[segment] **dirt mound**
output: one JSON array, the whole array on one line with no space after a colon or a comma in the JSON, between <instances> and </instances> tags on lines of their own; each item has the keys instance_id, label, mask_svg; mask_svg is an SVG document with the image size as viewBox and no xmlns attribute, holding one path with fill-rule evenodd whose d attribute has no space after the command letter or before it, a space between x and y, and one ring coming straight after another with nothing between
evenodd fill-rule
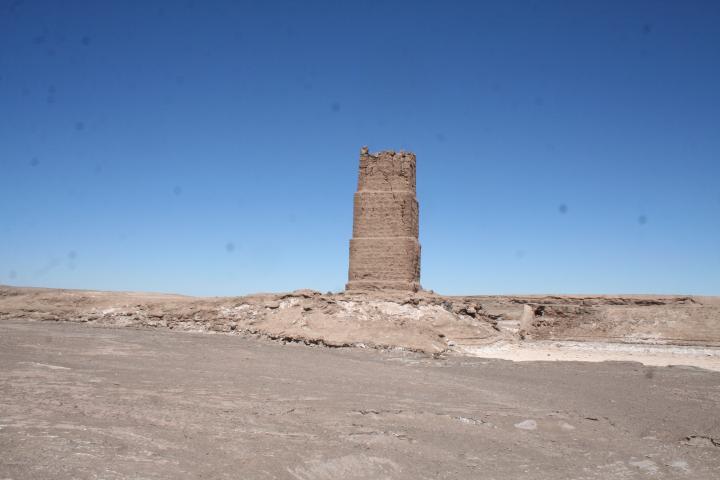
<instances>
[{"instance_id":1,"label":"dirt mound","mask_svg":"<svg viewBox=\"0 0 720 480\"><path fill-rule=\"evenodd\" d=\"M258 294L241 297L204 298L162 294L0 287L0 319L22 319L79 322L111 326L153 327L180 330L252 334L280 340L338 346L362 346L378 348L399 348L436 354L462 346L484 345L500 340L559 340L720 346L720 298L684 296L479 296L454 297L437 295L431 292L403 293L320 293L309 289L282 294Z\"/></svg>"},{"instance_id":2,"label":"dirt mound","mask_svg":"<svg viewBox=\"0 0 720 480\"><path fill-rule=\"evenodd\" d=\"M0 287L0 319L26 319L52 321L69 321L112 326L157 327L179 330L253 334L281 340L337 346L363 346L379 348L399 348L430 353L440 353L457 344L480 344L494 341L501 336L494 319L484 314L482 306L473 300L451 299L424 293L393 294L386 296L375 294L323 294L307 289L284 294L259 294L241 297L215 298L200 298L171 295L119 292L107 292Z\"/></svg>"}]
</instances>

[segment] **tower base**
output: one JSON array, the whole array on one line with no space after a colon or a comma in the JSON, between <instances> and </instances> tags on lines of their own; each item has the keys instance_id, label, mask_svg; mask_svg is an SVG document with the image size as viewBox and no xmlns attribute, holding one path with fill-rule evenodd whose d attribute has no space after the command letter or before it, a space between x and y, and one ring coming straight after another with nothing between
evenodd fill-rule
<instances>
[{"instance_id":1,"label":"tower base","mask_svg":"<svg viewBox=\"0 0 720 480\"><path fill-rule=\"evenodd\" d=\"M348 282L345 287L346 291L351 292L355 291L360 292L394 291L415 292L421 291L422 289L419 283L415 282L389 281L361 280L354 280Z\"/></svg>"}]
</instances>

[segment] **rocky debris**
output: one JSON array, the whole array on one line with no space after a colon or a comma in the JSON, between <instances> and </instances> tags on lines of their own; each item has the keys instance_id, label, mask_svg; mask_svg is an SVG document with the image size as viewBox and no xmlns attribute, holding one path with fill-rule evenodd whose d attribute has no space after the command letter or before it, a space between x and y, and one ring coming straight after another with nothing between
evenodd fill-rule
<instances>
[{"instance_id":1,"label":"rocky debris","mask_svg":"<svg viewBox=\"0 0 720 480\"><path fill-rule=\"evenodd\" d=\"M146 327L234 334L251 334L279 341L338 347L357 346L377 348L397 348L434 354L443 353L457 343L487 343L497 340L496 321L484 315L481 304L461 299L448 300L442 297L420 293L383 295L379 294L325 294L311 290L299 290L283 294L259 294L242 297L218 298L198 298L170 295L81 291L0 287L0 319L25 319L45 321L68 321L110 326Z\"/></svg>"},{"instance_id":2,"label":"rocky debris","mask_svg":"<svg viewBox=\"0 0 720 480\"><path fill-rule=\"evenodd\" d=\"M706 436L695 435L691 435L684 438L682 442L683 445L701 447L720 447L720 439L718 439Z\"/></svg>"},{"instance_id":3,"label":"rocky debris","mask_svg":"<svg viewBox=\"0 0 720 480\"><path fill-rule=\"evenodd\" d=\"M529 340L590 341L682 345L720 346L720 297L682 296L659 296L637 295L618 296L596 295L583 296L571 295L549 295L545 296L498 296L476 297L483 305L485 312L491 317L498 315L499 325L507 330L511 320L518 323L518 338Z\"/></svg>"},{"instance_id":4,"label":"rocky debris","mask_svg":"<svg viewBox=\"0 0 720 480\"><path fill-rule=\"evenodd\" d=\"M105 292L7 287L0 286L0 319L26 319L44 321L69 321L111 326L146 327L233 334L250 334L282 341L337 347L354 346L377 348L398 348L434 354L502 341L539 340L612 341L636 343L720 345L720 299L713 297L606 297L602 296L464 297L443 296L430 292L364 292L324 293L308 289L279 294L264 293L239 297L201 298L147 293Z\"/></svg>"}]
</instances>

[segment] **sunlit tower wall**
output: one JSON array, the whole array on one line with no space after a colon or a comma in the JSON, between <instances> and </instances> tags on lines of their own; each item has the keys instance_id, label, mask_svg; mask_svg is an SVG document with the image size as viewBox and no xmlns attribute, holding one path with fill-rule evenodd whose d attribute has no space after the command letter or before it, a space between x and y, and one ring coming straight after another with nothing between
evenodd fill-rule
<instances>
[{"instance_id":1,"label":"sunlit tower wall","mask_svg":"<svg viewBox=\"0 0 720 480\"><path fill-rule=\"evenodd\" d=\"M418 203L416 197L416 157L414 153L388 151L369 153L367 147L361 149L357 191L354 196L353 236L350 242L349 271L346 289L350 291L383 291L390 290L414 292L420 290L420 245L418 240L419 226Z\"/></svg>"}]
</instances>

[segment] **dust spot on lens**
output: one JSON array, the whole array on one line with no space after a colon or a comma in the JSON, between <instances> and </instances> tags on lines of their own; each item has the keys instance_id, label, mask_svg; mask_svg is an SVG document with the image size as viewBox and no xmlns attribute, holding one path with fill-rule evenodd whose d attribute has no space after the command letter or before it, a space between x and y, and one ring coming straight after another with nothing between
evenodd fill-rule
<instances>
[{"instance_id":1,"label":"dust spot on lens","mask_svg":"<svg viewBox=\"0 0 720 480\"><path fill-rule=\"evenodd\" d=\"M77 258L77 252L73 250L72 250L70 251L69 251L67 256L68 256L69 259L73 260Z\"/></svg>"},{"instance_id":2,"label":"dust spot on lens","mask_svg":"<svg viewBox=\"0 0 720 480\"><path fill-rule=\"evenodd\" d=\"M82 45L87 47L88 46L91 44L91 37L88 35L86 35L81 38L81 43Z\"/></svg>"},{"instance_id":3,"label":"dust spot on lens","mask_svg":"<svg viewBox=\"0 0 720 480\"><path fill-rule=\"evenodd\" d=\"M17 272L15 270L11 270L9 273L9 278L14 280L15 279L17 278Z\"/></svg>"},{"instance_id":4,"label":"dust spot on lens","mask_svg":"<svg viewBox=\"0 0 720 480\"><path fill-rule=\"evenodd\" d=\"M183 191L182 187L178 186L175 186L173 189L173 194L177 196L181 195L183 192Z\"/></svg>"},{"instance_id":5,"label":"dust spot on lens","mask_svg":"<svg viewBox=\"0 0 720 480\"><path fill-rule=\"evenodd\" d=\"M229 253L230 253L234 252L235 248L236 248L234 243L232 242L228 242L225 246L226 251Z\"/></svg>"},{"instance_id":6,"label":"dust spot on lens","mask_svg":"<svg viewBox=\"0 0 720 480\"><path fill-rule=\"evenodd\" d=\"M84 122L78 121L76 122L75 123L75 130L78 131L82 131L85 129L85 125Z\"/></svg>"},{"instance_id":7,"label":"dust spot on lens","mask_svg":"<svg viewBox=\"0 0 720 480\"><path fill-rule=\"evenodd\" d=\"M58 258L52 258L43 266L39 269L34 272L34 275L37 277L45 275L57 267L62 263Z\"/></svg>"},{"instance_id":8,"label":"dust spot on lens","mask_svg":"<svg viewBox=\"0 0 720 480\"><path fill-rule=\"evenodd\" d=\"M442 133L437 133L435 136L436 140L441 143L444 143L446 140L446 138L444 134Z\"/></svg>"},{"instance_id":9,"label":"dust spot on lens","mask_svg":"<svg viewBox=\"0 0 720 480\"><path fill-rule=\"evenodd\" d=\"M39 159L37 157L33 157L30 161L30 166L35 167L37 167L40 163Z\"/></svg>"},{"instance_id":10,"label":"dust spot on lens","mask_svg":"<svg viewBox=\"0 0 720 480\"><path fill-rule=\"evenodd\" d=\"M568 211L568 206L565 204L561 204L558 206L558 210L560 214L566 214Z\"/></svg>"},{"instance_id":11,"label":"dust spot on lens","mask_svg":"<svg viewBox=\"0 0 720 480\"><path fill-rule=\"evenodd\" d=\"M639 225L643 225L647 224L648 220L647 216L645 215L641 215L637 217L637 222Z\"/></svg>"},{"instance_id":12,"label":"dust spot on lens","mask_svg":"<svg viewBox=\"0 0 720 480\"><path fill-rule=\"evenodd\" d=\"M519 259L520 259L524 258L526 253L524 250L520 249L515 251L515 257Z\"/></svg>"},{"instance_id":13,"label":"dust spot on lens","mask_svg":"<svg viewBox=\"0 0 720 480\"><path fill-rule=\"evenodd\" d=\"M331 110L333 113L337 113L339 112L341 108L341 104L338 102L333 102L331 105Z\"/></svg>"},{"instance_id":14,"label":"dust spot on lens","mask_svg":"<svg viewBox=\"0 0 720 480\"><path fill-rule=\"evenodd\" d=\"M642 27L642 31L643 35L648 35L652 33L654 27L653 24L649 23L645 23Z\"/></svg>"}]
</instances>

